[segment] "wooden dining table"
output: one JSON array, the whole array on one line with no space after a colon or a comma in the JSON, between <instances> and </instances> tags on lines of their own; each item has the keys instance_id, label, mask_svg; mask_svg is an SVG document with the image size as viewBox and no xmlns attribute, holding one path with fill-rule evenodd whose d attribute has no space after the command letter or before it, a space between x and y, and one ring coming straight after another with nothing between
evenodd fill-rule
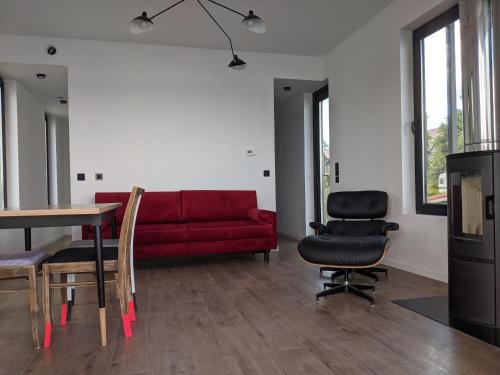
<instances>
[{"instance_id":1,"label":"wooden dining table","mask_svg":"<svg viewBox=\"0 0 500 375\"><path fill-rule=\"evenodd\" d=\"M31 251L31 228L71 226L92 225L94 229L94 245L96 252L96 266L97 282L98 302L101 328L106 326L104 278L104 271L102 255L102 225L106 222L110 221L112 235L113 239L117 237L116 223L116 210L123 204L119 203L105 203L101 204L75 205L76 204L35 207L5 208L0 209L0 229L7 229L24 228L25 251ZM105 330L101 329L101 345L106 347L107 339Z\"/></svg>"}]
</instances>

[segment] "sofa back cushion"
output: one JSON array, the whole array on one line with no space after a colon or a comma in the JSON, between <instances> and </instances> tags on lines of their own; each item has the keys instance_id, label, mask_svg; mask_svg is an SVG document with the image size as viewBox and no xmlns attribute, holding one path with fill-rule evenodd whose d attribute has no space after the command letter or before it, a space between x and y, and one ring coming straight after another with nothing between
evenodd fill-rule
<instances>
[{"instance_id":1,"label":"sofa back cushion","mask_svg":"<svg viewBox=\"0 0 500 375\"><path fill-rule=\"evenodd\" d=\"M180 192L145 192L142 198L138 213L137 224L175 223L181 221L181 211ZM103 203L122 202L122 206L117 211L117 223L121 225L128 198L130 193L119 192L115 193L95 193L95 203Z\"/></svg>"},{"instance_id":2,"label":"sofa back cushion","mask_svg":"<svg viewBox=\"0 0 500 375\"><path fill-rule=\"evenodd\" d=\"M186 222L226 220L237 220L246 219L250 210L257 207L257 199L255 191L239 191L233 190L229 191L217 190L185 190L181 192L182 219Z\"/></svg>"}]
</instances>

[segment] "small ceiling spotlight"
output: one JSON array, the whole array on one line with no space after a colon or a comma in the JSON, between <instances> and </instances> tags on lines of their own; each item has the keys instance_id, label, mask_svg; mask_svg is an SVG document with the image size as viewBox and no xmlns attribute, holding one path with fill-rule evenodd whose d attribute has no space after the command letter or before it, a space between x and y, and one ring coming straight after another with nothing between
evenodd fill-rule
<instances>
[{"instance_id":1,"label":"small ceiling spotlight","mask_svg":"<svg viewBox=\"0 0 500 375\"><path fill-rule=\"evenodd\" d=\"M291 91L291 87L289 86L285 86L284 88L283 86L283 91L286 92L290 92Z\"/></svg>"},{"instance_id":2,"label":"small ceiling spotlight","mask_svg":"<svg viewBox=\"0 0 500 375\"><path fill-rule=\"evenodd\" d=\"M46 78L46 74L42 73L37 73L36 76L36 78L42 80Z\"/></svg>"},{"instance_id":3,"label":"small ceiling spotlight","mask_svg":"<svg viewBox=\"0 0 500 375\"><path fill-rule=\"evenodd\" d=\"M48 52L46 53L52 56L56 54L57 53L57 49L53 46L49 46L46 51Z\"/></svg>"},{"instance_id":4,"label":"small ceiling spotlight","mask_svg":"<svg viewBox=\"0 0 500 375\"><path fill-rule=\"evenodd\" d=\"M66 99L62 99L58 102L60 102L60 104L67 104L67 100Z\"/></svg>"}]
</instances>

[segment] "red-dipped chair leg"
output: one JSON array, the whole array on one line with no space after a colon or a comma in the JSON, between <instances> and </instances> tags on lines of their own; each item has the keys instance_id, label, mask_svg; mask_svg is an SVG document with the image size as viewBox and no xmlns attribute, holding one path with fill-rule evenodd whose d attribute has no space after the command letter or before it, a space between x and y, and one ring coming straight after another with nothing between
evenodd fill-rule
<instances>
[{"instance_id":1,"label":"red-dipped chair leg","mask_svg":"<svg viewBox=\"0 0 500 375\"><path fill-rule=\"evenodd\" d=\"M66 326L67 322L68 308L68 304L66 303L61 305L60 326Z\"/></svg>"},{"instance_id":2,"label":"red-dipped chair leg","mask_svg":"<svg viewBox=\"0 0 500 375\"><path fill-rule=\"evenodd\" d=\"M129 320L132 322L136 321L135 305L133 300L130 300L128 303L128 312Z\"/></svg>"},{"instance_id":3,"label":"red-dipped chair leg","mask_svg":"<svg viewBox=\"0 0 500 375\"><path fill-rule=\"evenodd\" d=\"M44 345L43 343L44 348L49 348L51 344L51 339L52 325L50 322L46 322L45 324L44 331Z\"/></svg>"},{"instance_id":4,"label":"red-dipped chair leg","mask_svg":"<svg viewBox=\"0 0 500 375\"><path fill-rule=\"evenodd\" d=\"M127 338L129 338L133 336L132 327L128 314L124 314L123 316L122 314L122 323L124 332L124 336Z\"/></svg>"}]
</instances>

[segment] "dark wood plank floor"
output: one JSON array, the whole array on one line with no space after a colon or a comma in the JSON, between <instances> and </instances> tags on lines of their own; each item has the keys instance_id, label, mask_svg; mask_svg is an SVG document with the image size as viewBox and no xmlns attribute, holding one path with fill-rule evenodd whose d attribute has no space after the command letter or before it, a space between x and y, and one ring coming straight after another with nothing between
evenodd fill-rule
<instances>
[{"instance_id":1,"label":"dark wood plank floor","mask_svg":"<svg viewBox=\"0 0 500 375\"><path fill-rule=\"evenodd\" d=\"M271 254L271 264L263 263L262 255L190 262L176 265L168 264L141 267L138 272L138 319L134 326L135 337L124 340L121 331L118 306L111 289L108 294L108 347L99 347L95 290L79 289L73 319L65 328L55 326L51 350L32 351L26 299L21 295L2 295L0 306L0 374L103 374L239 375L416 374L500 374L500 349L491 346L391 303L392 299L440 295L447 293L445 284L391 268L389 280L379 283L376 295L378 304L372 311L366 301L350 295L329 296L316 305L314 295L327 278L320 278L317 268L301 261L297 254L295 241L280 240L280 252Z\"/></svg>"}]
</instances>

